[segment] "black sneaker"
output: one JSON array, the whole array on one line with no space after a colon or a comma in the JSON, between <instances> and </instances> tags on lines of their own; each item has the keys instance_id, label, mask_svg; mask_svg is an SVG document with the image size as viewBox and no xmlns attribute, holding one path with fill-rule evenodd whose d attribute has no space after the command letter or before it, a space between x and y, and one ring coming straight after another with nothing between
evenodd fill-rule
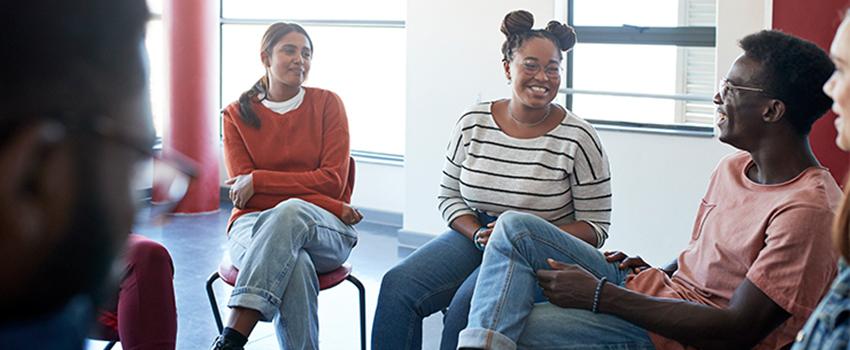
<instances>
[{"instance_id":1,"label":"black sneaker","mask_svg":"<svg viewBox=\"0 0 850 350\"><path fill-rule=\"evenodd\" d=\"M211 350L244 350L243 346L239 346L227 339L219 335L215 340L210 349Z\"/></svg>"}]
</instances>

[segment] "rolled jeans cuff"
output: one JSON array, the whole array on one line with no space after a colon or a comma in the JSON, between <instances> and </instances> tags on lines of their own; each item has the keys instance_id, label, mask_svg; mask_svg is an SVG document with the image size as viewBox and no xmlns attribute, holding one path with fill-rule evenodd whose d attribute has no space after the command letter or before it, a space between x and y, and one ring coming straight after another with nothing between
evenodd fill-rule
<instances>
[{"instance_id":1,"label":"rolled jeans cuff","mask_svg":"<svg viewBox=\"0 0 850 350\"><path fill-rule=\"evenodd\" d=\"M506 336L502 334L492 330L481 328L466 328L459 334L458 343L458 348L466 347L496 350L515 350L517 346L515 342Z\"/></svg>"},{"instance_id":2,"label":"rolled jeans cuff","mask_svg":"<svg viewBox=\"0 0 850 350\"><path fill-rule=\"evenodd\" d=\"M242 287L240 288L235 288L232 293L227 306L231 308L237 307L255 310L259 312L262 316L261 321L271 321L279 311L279 307L281 300L268 291L262 289L249 287Z\"/></svg>"}]
</instances>

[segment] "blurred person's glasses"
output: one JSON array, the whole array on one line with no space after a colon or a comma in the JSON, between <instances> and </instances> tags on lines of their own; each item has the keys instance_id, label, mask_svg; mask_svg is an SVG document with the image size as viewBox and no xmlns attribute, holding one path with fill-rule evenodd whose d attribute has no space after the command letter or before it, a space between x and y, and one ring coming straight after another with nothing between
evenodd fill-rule
<instances>
[{"instance_id":1,"label":"blurred person's glasses","mask_svg":"<svg viewBox=\"0 0 850 350\"><path fill-rule=\"evenodd\" d=\"M185 195L192 179L196 177L196 169L195 162L176 151L170 151L166 154L154 151L155 137L144 138L132 135L110 118L99 116L86 123L71 123L72 118L60 118L61 122L70 129L74 129L91 134L137 153L139 157L132 170L130 182L131 189L136 196L135 201L137 210L134 225L138 227L150 227L164 224L167 219ZM150 206L138 205L147 201L146 197L150 197ZM152 191L146 192L147 187Z\"/></svg>"},{"instance_id":2,"label":"blurred person's glasses","mask_svg":"<svg viewBox=\"0 0 850 350\"><path fill-rule=\"evenodd\" d=\"M163 225L187 192L191 181L196 176L195 163L187 157L175 151L169 151L166 155L154 155L149 163L138 165L143 169L139 169L134 173L136 188L145 188L146 181L150 181L151 188L150 205L137 213L136 222L137 227Z\"/></svg>"},{"instance_id":3,"label":"blurred person's glasses","mask_svg":"<svg viewBox=\"0 0 850 350\"><path fill-rule=\"evenodd\" d=\"M533 76L537 75L538 73L542 69L547 77L551 79L555 79L560 78L563 70L562 66L558 64L551 64L544 67L538 63L531 61L526 61L521 63L521 67L526 74Z\"/></svg>"},{"instance_id":4,"label":"blurred person's glasses","mask_svg":"<svg viewBox=\"0 0 850 350\"><path fill-rule=\"evenodd\" d=\"M760 93L765 94L765 89L761 88L738 85L733 84L724 78L721 81L718 88L718 92L720 95L721 99L725 99L728 94L733 91L746 91Z\"/></svg>"}]
</instances>

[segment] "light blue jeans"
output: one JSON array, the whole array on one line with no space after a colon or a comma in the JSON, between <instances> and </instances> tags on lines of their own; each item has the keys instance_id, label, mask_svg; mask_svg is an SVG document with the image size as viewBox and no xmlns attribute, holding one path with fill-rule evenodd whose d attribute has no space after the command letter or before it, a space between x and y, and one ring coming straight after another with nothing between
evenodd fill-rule
<instances>
[{"instance_id":1,"label":"light blue jeans","mask_svg":"<svg viewBox=\"0 0 850 350\"><path fill-rule=\"evenodd\" d=\"M639 327L616 317L577 309L565 309L546 303L535 304L535 295L539 289L535 273L536 269L550 269L545 259L550 258L570 264L576 264L598 277L605 277L613 283L622 285L628 272L619 269L617 263L608 263L603 254L588 244L536 216L514 212L506 212L500 216L485 251L474 293L467 328L461 332L458 347L499 349L655 349L647 332Z\"/></svg>"},{"instance_id":2,"label":"light blue jeans","mask_svg":"<svg viewBox=\"0 0 850 350\"><path fill-rule=\"evenodd\" d=\"M357 240L357 233L353 227L345 224L331 213L311 203L298 199L289 199L270 209L241 216L232 225L229 236L228 247L234 264L240 271L228 305L260 311L263 321L274 320L279 345L285 349L318 349L317 299L319 288L317 273L329 272L339 267L348 257Z\"/></svg>"}]
</instances>

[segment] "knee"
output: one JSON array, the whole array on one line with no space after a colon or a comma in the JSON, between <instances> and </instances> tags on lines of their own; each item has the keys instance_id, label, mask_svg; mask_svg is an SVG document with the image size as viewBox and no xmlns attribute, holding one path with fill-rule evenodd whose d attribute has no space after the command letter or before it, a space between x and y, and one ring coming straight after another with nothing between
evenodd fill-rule
<instances>
[{"instance_id":1,"label":"knee","mask_svg":"<svg viewBox=\"0 0 850 350\"><path fill-rule=\"evenodd\" d=\"M504 226L512 228L525 226L529 221L533 221L541 219L537 216L532 214L515 211L510 210L503 213L497 218L497 225L500 224Z\"/></svg>"},{"instance_id":2,"label":"knee","mask_svg":"<svg viewBox=\"0 0 850 350\"><path fill-rule=\"evenodd\" d=\"M135 237L128 242L127 263L130 267L137 267L144 266L158 269L167 270L173 274L173 266L172 259L167 249L162 245L154 241L148 239Z\"/></svg>"},{"instance_id":3,"label":"knee","mask_svg":"<svg viewBox=\"0 0 850 350\"><path fill-rule=\"evenodd\" d=\"M405 295L401 291L407 286L408 286L413 282L409 274L414 272L408 270L402 265L397 265L383 275L380 290L380 298L387 302L387 299L396 300Z\"/></svg>"},{"instance_id":4,"label":"knee","mask_svg":"<svg viewBox=\"0 0 850 350\"><path fill-rule=\"evenodd\" d=\"M489 240L491 242L510 241L518 234L526 231L527 224L531 221L541 219L535 215L513 211L508 211L501 214L497 219L494 231L493 231Z\"/></svg>"},{"instance_id":5,"label":"knee","mask_svg":"<svg viewBox=\"0 0 850 350\"><path fill-rule=\"evenodd\" d=\"M309 218L308 212L310 209L312 204L301 199L296 198L292 198L281 202L271 209L270 210L274 220L279 221L293 222L300 221L304 221Z\"/></svg>"}]
</instances>

